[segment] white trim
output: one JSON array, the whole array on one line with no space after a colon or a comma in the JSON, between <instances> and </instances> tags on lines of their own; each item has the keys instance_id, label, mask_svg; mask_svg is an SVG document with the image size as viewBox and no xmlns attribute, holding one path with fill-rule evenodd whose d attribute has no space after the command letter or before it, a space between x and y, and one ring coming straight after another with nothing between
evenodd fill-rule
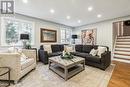
<instances>
[{"instance_id":1,"label":"white trim","mask_svg":"<svg viewBox=\"0 0 130 87\"><path fill-rule=\"evenodd\" d=\"M122 37L124 33L124 28L123 30L124 26L123 28L123 22L121 22L121 31Z\"/></svg>"},{"instance_id":2,"label":"white trim","mask_svg":"<svg viewBox=\"0 0 130 87\"><path fill-rule=\"evenodd\" d=\"M120 36L119 24L118 22L117 24L118 26L117 31L118 29L118 36Z\"/></svg>"},{"instance_id":3,"label":"white trim","mask_svg":"<svg viewBox=\"0 0 130 87\"><path fill-rule=\"evenodd\" d=\"M112 58L114 59L114 53L115 51L117 38L118 38L116 34L115 42L114 43L114 47L111 54L112 54Z\"/></svg>"},{"instance_id":4,"label":"white trim","mask_svg":"<svg viewBox=\"0 0 130 87\"><path fill-rule=\"evenodd\" d=\"M64 40L60 38L60 40L61 43L64 44L71 44L71 40L72 30L68 28L60 28L60 36L61 38L61 31L64 30L65 30L65 39L64 38L65 42L62 42L61 40ZM66 41L67 37L66 36L67 34L66 33L68 29L70 32L70 36L69 41L70 42Z\"/></svg>"}]
</instances>

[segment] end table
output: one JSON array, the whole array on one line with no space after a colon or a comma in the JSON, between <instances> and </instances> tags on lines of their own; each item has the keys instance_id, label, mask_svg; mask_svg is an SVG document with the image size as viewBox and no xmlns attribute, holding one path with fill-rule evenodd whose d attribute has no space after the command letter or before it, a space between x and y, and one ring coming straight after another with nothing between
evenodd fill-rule
<instances>
[{"instance_id":1,"label":"end table","mask_svg":"<svg viewBox=\"0 0 130 87\"><path fill-rule=\"evenodd\" d=\"M8 67L0 67L0 77L5 75L8 74L8 85L6 85L6 87L10 86L10 68ZM0 79L0 81L6 81L1 79ZM1 87L1 84L0 86Z\"/></svg>"}]
</instances>

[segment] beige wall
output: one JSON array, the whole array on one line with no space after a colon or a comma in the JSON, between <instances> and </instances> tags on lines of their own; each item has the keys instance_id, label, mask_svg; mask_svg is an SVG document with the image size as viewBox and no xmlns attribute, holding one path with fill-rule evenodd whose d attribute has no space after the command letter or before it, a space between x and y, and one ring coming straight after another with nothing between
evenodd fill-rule
<instances>
[{"instance_id":1,"label":"beige wall","mask_svg":"<svg viewBox=\"0 0 130 87\"><path fill-rule=\"evenodd\" d=\"M72 29L72 27L67 26L55 23L42 20L35 18L22 15L18 14L16 14L15 17L16 19L20 19L33 22L35 23L35 45L34 46L38 48L41 44L53 44L51 43L40 43L40 28L44 28L57 30L57 43L60 43L60 29L63 28ZM1 31L1 26L0 29ZM1 38L0 41L1 43ZM1 24L1 20L0 22Z\"/></svg>"},{"instance_id":2,"label":"beige wall","mask_svg":"<svg viewBox=\"0 0 130 87\"><path fill-rule=\"evenodd\" d=\"M109 46L110 50L112 50L113 46L113 24L112 26L113 22L124 20L126 20L130 19L130 16L126 16L128 17L124 17L111 20L100 22L92 24L86 25L79 27L78 27L73 30L73 34L77 34L79 37L76 41L77 44L81 44L81 30L90 29L98 28L97 29L97 44L100 45L104 45Z\"/></svg>"}]
</instances>

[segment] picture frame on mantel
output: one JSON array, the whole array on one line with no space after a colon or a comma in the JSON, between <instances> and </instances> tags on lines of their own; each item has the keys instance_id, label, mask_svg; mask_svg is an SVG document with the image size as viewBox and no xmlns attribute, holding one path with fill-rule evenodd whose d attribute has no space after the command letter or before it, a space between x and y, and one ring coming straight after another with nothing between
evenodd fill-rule
<instances>
[{"instance_id":1,"label":"picture frame on mantel","mask_svg":"<svg viewBox=\"0 0 130 87\"><path fill-rule=\"evenodd\" d=\"M41 35L41 41L40 39L41 43L52 42L57 42L57 32L58 31L49 29L41 28L40 37Z\"/></svg>"}]
</instances>

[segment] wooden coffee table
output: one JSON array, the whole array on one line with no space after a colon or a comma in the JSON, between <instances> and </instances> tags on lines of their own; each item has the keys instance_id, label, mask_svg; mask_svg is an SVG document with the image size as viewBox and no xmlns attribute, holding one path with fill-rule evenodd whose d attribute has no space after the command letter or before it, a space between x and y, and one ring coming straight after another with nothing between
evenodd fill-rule
<instances>
[{"instance_id":1,"label":"wooden coffee table","mask_svg":"<svg viewBox=\"0 0 130 87\"><path fill-rule=\"evenodd\" d=\"M49 58L49 69L51 70L66 80L67 80L77 74L85 69L85 59L80 57L75 56L74 58L70 60L64 59L63 60L60 56L57 56Z\"/></svg>"}]
</instances>

